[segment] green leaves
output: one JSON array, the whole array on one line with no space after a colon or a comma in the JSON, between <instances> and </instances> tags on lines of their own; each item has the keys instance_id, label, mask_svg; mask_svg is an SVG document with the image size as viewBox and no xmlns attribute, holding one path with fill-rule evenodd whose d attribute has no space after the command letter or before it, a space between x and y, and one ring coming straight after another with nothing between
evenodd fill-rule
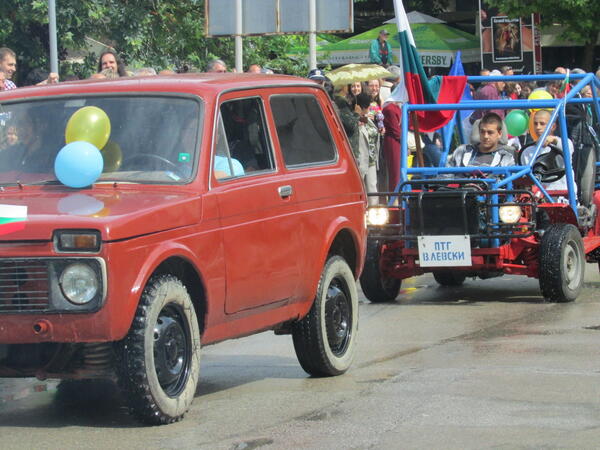
<instances>
[{"instance_id":1,"label":"green leaves","mask_svg":"<svg viewBox=\"0 0 600 450\"><path fill-rule=\"evenodd\" d=\"M186 65L202 71L212 55L223 59L232 67L234 60L234 38L207 38L204 34L204 0L59 0L56 5L59 53L62 77L73 72L82 78L94 73L98 55L85 53L88 37L114 47L128 65L136 67L149 66L159 69L180 67ZM15 50L18 56L17 83L25 77L34 68L49 69L49 42L47 0L2 0L3 5L0 17L0 43ZM286 53L299 44L307 46L306 36L266 36L260 37L244 38L244 66L255 63L288 73L305 75L307 71L306 63L286 57ZM72 54L74 50L83 50L84 62L67 61L68 53Z\"/></svg>"}]
</instances>

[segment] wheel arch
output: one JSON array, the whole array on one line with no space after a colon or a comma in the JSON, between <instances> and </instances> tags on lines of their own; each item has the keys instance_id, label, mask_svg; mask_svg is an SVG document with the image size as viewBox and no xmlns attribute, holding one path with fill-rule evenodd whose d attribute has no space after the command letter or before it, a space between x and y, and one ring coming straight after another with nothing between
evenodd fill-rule
<instances>
[{"instance_id":1,"label":"wheel arch","mask_svg":"<svg viewBox=\"0 0 600 450\"><path fill-rule=\"evenodd\" d=\"M170 274L178 278L185 286L189 293L196 312L200 334L203 335L205 328L207 307L205 286L199 272L193 264L185 257L178 255L172 255L164 260L156 267L151 276L165 274Z\"/></svg>"},{"instance_id":2,"label":"wheel arch","mask_svg":"<svg viewBox=\"0 0 600 450\"><path fill-rule=\"evenodd\" d=\"M357 280L360 275L365 257L365 249L366 237L360 237L352 227L351 222L344 218L337 221L330 227L327 233L327 252L322 255L320 268L322 268L329 256L338 255L345 259Z\"/></svg>"},{"instance_id":3,"label":"wheel arch","mask_svg":"<svg viewBox=\"0 0 600 450\"><path fill-rule=\"evenodd\" d=\"M170 243L169 245L157 247L145 259L144 265L140 269L130 292L130 303L128 309L131 315L125 330L120 330L122 334L119 339L125 336L130 327L143 292L151 278L155 275L170 273L178 277L187 288L195 308L201 337L206 327L208 305L206 284L201 270L195 262L195 256L187 246Z\"/></svg>"},{"instance_id":4,"label":"wheel arch","mask_svg":"<svg viewBox=\"0 0 600 450\"><path fill-rule=\"evenodd\" d=\"M353 273L356 277L356 270L358 262L357 259L357 251L355 242L350 231L346 228L339 230L329 247L328 257L335 255L338 255L345 259Z\"/></svg>"},{"instance_id":5,"label":"wheel arch","mask_svg":"<svg viewBox=\"0 0 600 450\"><path fill-rule=\"evenodd\" d=\"M331 256L338 255L342 257L348 264L356 280L360 275L364 263L366 248L366 228L363 234L353 226L351 221L345 217L339 217L331 222L325 233L324 245L321 249L321 253L318 258L318 264L314 264L310 266L310 270L307 275L302 305L301 309L299 313L299 318L306 316L312 306L317 290L323 267Z\"/></svg>"}]
</instances>

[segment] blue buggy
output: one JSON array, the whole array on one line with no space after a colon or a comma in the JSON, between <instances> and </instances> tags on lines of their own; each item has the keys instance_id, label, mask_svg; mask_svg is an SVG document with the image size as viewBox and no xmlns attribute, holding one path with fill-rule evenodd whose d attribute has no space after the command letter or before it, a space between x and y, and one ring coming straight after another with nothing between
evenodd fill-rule
<instances>
[{"instance_id":1,"label":"blue buggy","mask_svg":"<svg viewBox=\"0 0 600 450\"><path fill-rule=\"evenodd\" d=\"M582 288L586 261L600 263L600 186L597 179L599 146L597 135L600 105L597 93L600 81L594 74L570 75L577 83L563 99L537 100L465 101L458 104L419 105L407 104L402 107L400 181L393 191L368 194L378 199L367 209L367 220L369 232L366 262L360 281L365 296L372 302L394 301L398 295L403 279L430 272L441 286L460 286L467 277L492 278L508 273L538 278L542 294L550 302L569 302L576 299ZM515 152L515 165L500 167L447 167L452 141L469 142L460 120L455 120L456 126L443 137L444 147L437 167L408 167L407 139L411 112L433 110L489 110L493 109L514 110L548 109L551 113L549 123L533 148L532 156L526 163L521 152ZM565 79L565 74L531 76L469 77L469 82L522 81L552 82ZM563 149L553 146L542 154L541 149L555 122ZM570 124L570 110L585 108L593 119ZM566 181L566 189L550 190L547 184L563 176ZM592 98L583 98L579 92L591 85ZM572 159L569 151L569 138L576 141Z\"/></svg>"}]
</instances>

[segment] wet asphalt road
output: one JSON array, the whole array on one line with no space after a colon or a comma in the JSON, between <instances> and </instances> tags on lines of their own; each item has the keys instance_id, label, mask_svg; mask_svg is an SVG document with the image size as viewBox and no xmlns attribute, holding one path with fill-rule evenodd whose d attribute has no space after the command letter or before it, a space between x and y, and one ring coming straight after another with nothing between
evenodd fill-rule
<instances>
[{"instance_id":1,"label":"wet asphalt road","mask_svg":"<svg viewBox=\"0 0 600 450\"><path fill-rule=\"evenodd\" d=\"M290 337L265 333L204 348L200 388L191 410L182 422L164 427L141 427L127 415L120 397L110 386L101 387L95 398L56 391L56 383L31 380L0 380L0 447L4 449L21 448L167 448L247 449L262 448L384 448L598 448L600 440L600 279L596 265L588 265L585 291L573 304L549 304L542 301L536 280L512 276L483 281L468 280L462 288L440 288L429 275L408 280L397 303L374 305L363 299L360 308L360 336L357 357L351 370L344 376L325 379L308 378L297 363Z\"/></svg>"}]
</instances>

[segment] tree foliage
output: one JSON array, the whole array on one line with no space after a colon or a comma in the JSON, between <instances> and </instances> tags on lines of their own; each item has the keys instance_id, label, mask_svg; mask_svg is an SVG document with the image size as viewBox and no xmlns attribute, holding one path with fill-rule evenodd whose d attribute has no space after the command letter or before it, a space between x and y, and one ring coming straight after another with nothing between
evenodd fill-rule
<instances>
[{"instance_id":1,"label":"tree foliage","mask_svg":"<svg viewBox=\"0 0 600 450\"><path fill-rule=\"evenodd\" d=\"M584 65L587 70L592 70L593 49L599 37L600 27L598 20L600 16L600 1L594 0L488 0L489 4L497 7L506 14L513 17L520 17L529 15L533 13L540 13L542 27L554 24L561 24L564 28L562 35L564 39L582 42L586 45L586 55Z\"/></svg>"},{"instance_id":2,"label":"tree foliage","mask_svg":"<svg viewBox=\"0 0 600 450\"><path fill-rule=\"evenodd\" d=\"M72 71L82 76L88 76L94 69L98 55L89 54L82 66L66 62L68 51L86 49L86 36L114 47L129 67L151 66L157 69L189 67L203 70L208 60L219 57L232 66L234 59L234 38L207 38L204 34L204 0L59 0L56 6L59 54L62 73ZM0 46L7 46L16 51L18 60L18 76L21 80L32 68L48 68L49 41L47 0L2 0L3 5L0 17ZM269 36L244 39L244 57L245 65L256 63L287 73L306 74L306 64L304 60L285 57L294 47L307 44L306 36Z\"/></svg>"}]
</instances>

